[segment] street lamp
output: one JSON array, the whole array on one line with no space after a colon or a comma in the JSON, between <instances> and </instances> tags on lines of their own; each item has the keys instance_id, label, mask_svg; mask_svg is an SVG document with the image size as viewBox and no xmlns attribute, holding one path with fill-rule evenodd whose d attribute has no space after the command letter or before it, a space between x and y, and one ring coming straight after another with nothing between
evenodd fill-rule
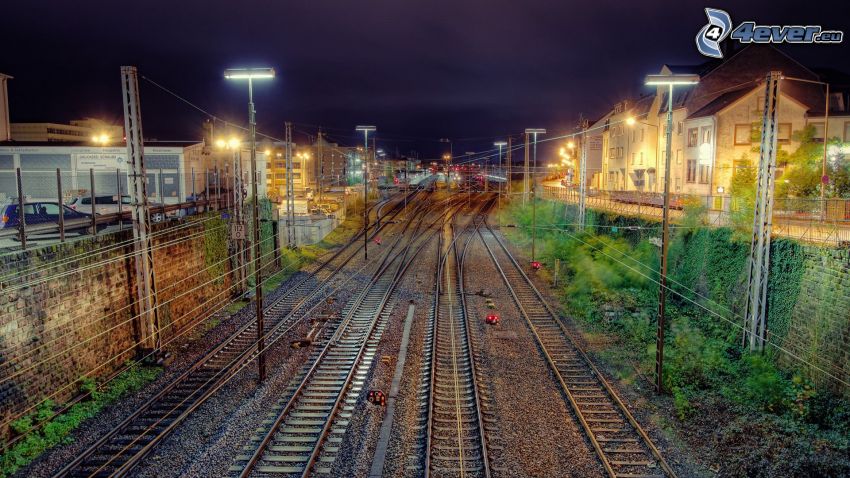
<instances>
[{"instance_id":1,"label":"street lamp","mask_svg":"<svg viewBox=\"0 0 850 478\"><path fill-rule=\"evenodd\" d=\"M547 129L539 128L527 128L525 131L526 135L531 134L533 135L533 152L532 185L532 239L531 258L532 262L535 262L536 224L536 178L534 174L536 170L537 134L545 134Z\"/></svg>"},{"instance_id":2,"label":"street lamp","mask_svg":"<svg viewBox=\"0 0 850 478\"><path fill-rule=\"evenodd\" d=\"M256 131L255 112L253 100L253 79L273 79L276 71L272 68L240 68L225 70L224 75L225 79L240 80L247 79L249 100L248 107L250 143L250 162L253 203L253 239L254 259L255 295L257 326L258 374L258 382L263 382L266 376L265 357L264 325L262 305L262 286L260 278L260 248L259 215L257 184L256 146Z\"/></svg>"},{"instance_id":3,"label":"street lamp","mask_svg":"<svg viewBox=\"0 0 850 478\"><path fill-rule=\"evenodd\" d=\"M364 208L363 212L364 226L364 261L368 260L368 215L367 211L368 195L368 158L367 156L363 162L364 192ZM356 131L364 133L364 155L368 155L368 138L369 132L377 131L375 126L359 125L355 127Z\"/></svg>"},{"instance_id":4,"label":"street lamp","mask_svg":"<svg viewBox=\"0 0 850 478\"><path fill-rule=\"evenodd\" d=\"M672 74L668 75L646 75L645 84L649 86L668 86L668 103L666 137L666 152L663 207L661 248L661 258L659 288L659 298L657 328L656 371L656 392L660 394L663 390L662 378L663 374L663 354L665 330L665 314L667 255L669 243L669 220L670 170L672 143L673 94L674 86L693 85L699 83L699 76L690 74Z\"/></svg>"}]
</instances>

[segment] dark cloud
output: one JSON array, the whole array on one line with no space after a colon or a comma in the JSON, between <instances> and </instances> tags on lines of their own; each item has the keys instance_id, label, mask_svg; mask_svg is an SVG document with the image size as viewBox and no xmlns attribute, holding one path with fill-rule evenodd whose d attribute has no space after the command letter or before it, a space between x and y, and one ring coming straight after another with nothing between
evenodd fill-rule
<instances>
[{"instance_id":1,"label":"dark cloud","mask_svg":"<svg viewBox=\"0 0 850 478\"><path fill-rule=\"evenodd\" d=\"M284 121L325 126L345 141L356 123L375 123L390 148L417 149L434 155L436 137L487 138L537 125L555 130L571 127L580 113L593 118L602 114L612 103L638 93L643 75L657 70L662 63L691 63L703 61L694 48L694 35L705 22L702 3L655 1L629 2L602 0L592 2L479 0L305 0L297 1L243 0L238 2L183 0L130 2L97 0L82 2L6 1L0 39L4 47L0 71L16 76L10 85L13 121L65 121L85 115L121 119L119 65L138 64L140 72L222 117L241 122L245 116L245 87L222 80L223 68L241 65L271 65L279 69L279 79L257 87L256 100L261 130L280 135ZM764 23L824 24L829 27L850 30L842 3L803 7L799 1L720 2L710 6L728 9L735 22L751 19ZM141 86L146 135L178 139L197 137L203 116L146 82ZM806 64L841 66L848 61L848 42L839 46L800 46L786 50ZM489 140L459 144L458 149L473 149L489 144Z\"/></svg>"}]
</instances>

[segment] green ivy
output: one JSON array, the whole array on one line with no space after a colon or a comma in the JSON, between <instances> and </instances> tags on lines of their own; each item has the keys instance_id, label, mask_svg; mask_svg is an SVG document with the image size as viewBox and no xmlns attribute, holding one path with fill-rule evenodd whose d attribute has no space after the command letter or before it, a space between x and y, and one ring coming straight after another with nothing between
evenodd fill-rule
<instances>
[{"instance_id":1,"label":"green ivy","mask_svg":"<svg viewBox=\"0 0 850 478\"><path fill-rule=\"evenodd\" d=\"M227 222L220 217L214 217L204 221L204 238L205 264L208 272L211 276L216 278L216 283L221 283L227 270L227 265L225 260L228 256L228 237L229 231Z\"/></svg>"},{"instance_id":2,"label":"green ivy","mask_svg":"<svg viewBox=\"0 0 850 478\"><path fill-rule=\"evenodd\" d=\"M73 405L63 413L53 416L57 407L52 400L45 400L37 407L36 411L13 422L11 426L14 432L24 436L8 448L4 448L4 452L0 457L0 478L4 478L11 475L34 460L45 451L59 444L70 442L70 433L88 419L98 414L103 408L155 379L160 373L162 369L158 367L144 367L128 362L127 368L102 389L97 388L93 379L83 377L79 380L80 392L93 392L85 399Z\"/></svg>"}]
</instances>

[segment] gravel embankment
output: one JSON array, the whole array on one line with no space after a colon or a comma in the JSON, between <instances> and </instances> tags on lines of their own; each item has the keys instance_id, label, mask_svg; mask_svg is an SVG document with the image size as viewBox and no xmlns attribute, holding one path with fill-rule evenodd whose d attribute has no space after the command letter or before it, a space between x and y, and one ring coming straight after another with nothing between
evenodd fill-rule
<instances>
[{"instance_id":1,"label":"gravel embankment","mask_svg":"<svg viewBox=\"0 0 850 478\"><path fill-rule=\"evenodd\" d=\"M657 396L653 390L653 384L645 380L627 384L617 379L615 371L604 361L595 356L595 351L604 344L593 344L586 341L580 329L572 320L562 312L564 323L571 332L572 336L591 358L596 366L626 405L631 413L648 434L667 462L679 476L697 477L714 476L715 473L708 471L705 465L701 465L682 441L677 439L669 430L661 430L658 424L673 423L676 419L672 414L674 407L670 398L666 396ZM554 295L549 283L538 276L526 265L523 270L547 300L548 304L556 310L561 310L560 299ZM516 247L500 232L496 230L508 248L521 264L529 264L529 260L523 260L524 255L520 249Z\"/></svg>"},{"instance_id":2,"label":"gravel embankment","mask_svg":"<svg viewBox=\"0 0 850 478\"><path fill-rule=\"evenodd\" d=\"M492 453L493 477L576 477L603 476L604 472L592 447L583 434L535 342L534 338L507 290L480 239L471 246L466 259L466 285L471 331L476 335L483 368L490 381L496 413L498 435L491 440L497 447ZM483 323L485 315L496 312L501 318L500 324L494 326ZM496 308L488 309L485 296L491 296ZM483 290L484 296L476 295Z\"/></svg>"}]
</instances>

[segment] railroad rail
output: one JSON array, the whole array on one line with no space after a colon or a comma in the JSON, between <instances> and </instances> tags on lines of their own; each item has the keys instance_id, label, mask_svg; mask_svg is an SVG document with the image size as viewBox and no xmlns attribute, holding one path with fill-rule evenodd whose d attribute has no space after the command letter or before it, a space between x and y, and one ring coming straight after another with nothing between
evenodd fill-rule
<instances>
[{"instance_id":1,"label":"railroad rail","mask_svg":"<svg viewBox=\"0 0 850 478\"><path fill-rule=\"evenodd\" d=\"M266 476L305 476L330 473L348 424L373 362L379 341L392 307L393 292L419 250L428 242L427 234L418 232L426 217L423 213L417 220L412 234L405 234L415 215L405 223L404 229L385 253L374 275L358 296L345 307L341 322L327 328L323 337L311 355L311 359L293 379L282 400L273 408L268 427L258 431L243 448L248 454L238 456L230 470L235 476L246 477L256 473ZM409 235L410 240L395 253ZM426 227L433 227L435 221Z\"/></svg>"},{"instance_id":2,"label":"railroad rail","mask_svg":"<svg viewBox=\"0 0 850 478\"><path fill-rule=\"evenodd\" d=\"M558 315L548 304L502 241L485 222L485 227L477 231L523 317L526 321L545 359L555 376L572 409L607 473L610 477L625 478L663 477L672 478L676 476L648 435L582 349L573 339Z\"/></svg>"},{"instance_id":3,"label":"railroad rail","mask_svg":"<svg viewBox=\"0 0 850 478\"><path fill-rule=\"evenodd\" d=\"M172 380L125 419L55 474L53 478L89 476L122 476L134 467L162 440L247 363L257 358L256 320L250 320L185 371ZM266 340L270 343L289 332L298 322L299 312L324 298L323 293L329 283L359 251L359 238L369 230L362 230L343 247L290 288L284 295L265 308L267 320L264 328ZM375 225L372 235L377 234L389 221L385 220L383 225ZM393 217L400 212L397 202L389 214ZM380 217L380 211L388 202L375 206L376 216Z\"/></svg>"},{"instance_id":4,"label":"railroad rail","mask_svg":"<svg viewBox=\"0 0 850 478\"><path fill-rule=\"evenodd\" d=\"M487 438L482 411L482 407L463 282L463 272L466 253L478 227L477 220L484 216L474 213L472 220L459 234L455 234L453 225L446 227L451 233L444 252L441 243L435 285L434 304L428 336L430 372L426 437L425 476L491 477ZM485 212L492 200L483 205ZM463 241L462 251L457 246Z\"/></svg>"}]
</instances>

